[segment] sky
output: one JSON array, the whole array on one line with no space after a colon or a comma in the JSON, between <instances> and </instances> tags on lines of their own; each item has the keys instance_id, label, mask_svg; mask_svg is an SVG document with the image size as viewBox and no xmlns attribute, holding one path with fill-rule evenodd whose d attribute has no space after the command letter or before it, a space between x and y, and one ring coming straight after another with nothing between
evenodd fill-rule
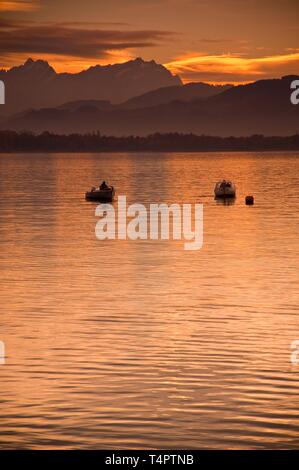
<instances>
[{"instance_id":1,"label":"sky","mask_svg":"<svg viewBox=\"0 0 299 470\"><path fill-rule=\"evenodd\" d=\"M244 83L262 78L277 77L289 74L299 74L299 0L83 0L30 0L0 1L0 69L22 64L28 57L47 60L58 72L76 72L94 65L122 62L138 57L164 64L173 74L179 74L184 82L201 81L212 83Z\"/></svg>"}]
</instances>

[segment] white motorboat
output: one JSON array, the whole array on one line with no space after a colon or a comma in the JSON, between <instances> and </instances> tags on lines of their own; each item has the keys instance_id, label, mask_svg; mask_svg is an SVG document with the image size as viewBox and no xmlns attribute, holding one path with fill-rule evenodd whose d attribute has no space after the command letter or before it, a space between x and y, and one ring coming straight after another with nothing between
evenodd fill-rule
<instances>
[{"instance_id":1,"label":"white motorboat","mask_svg":"<svg viewBox=\"0 0 299 470\"><path fill-rule=\"evenodd\" d=\"M223 180L216 183L214 191L216 199L217 198L234 198L236 195L236 188L234 183L228 180Z\"/></svg>"}]
</instances>

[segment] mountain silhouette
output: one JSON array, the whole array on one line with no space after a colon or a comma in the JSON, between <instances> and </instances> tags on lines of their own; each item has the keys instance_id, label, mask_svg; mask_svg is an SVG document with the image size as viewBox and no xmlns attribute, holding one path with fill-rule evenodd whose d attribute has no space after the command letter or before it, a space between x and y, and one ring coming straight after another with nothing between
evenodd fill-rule
<instances>
[{"instance_id":1,"label":"mountain silhouette","mask_svg":"<svg viewBox=\"0 0 299 470\"><path fill-rule=\"evenodd\" d=\"M57 73L46 61L28 59L23 65L0 71L0 80L4 80L6 91L6 104L2 106L1 113L9 114L19 112L28 109L37 109L47 107L56 107L64 103L79 100L107 100L113 103L120 103L133 97L161 87L182 84L180 78L171 74L165 67L153 61L146 61L138 58L124 63L104 66L96 65L76 74L64 73Z\"/></svg>"},{"instance_id":2,"label":"mountain silhouette","mask_svg":"<svg viewBox=\"0 0 299 470\"><path fill-rule=\"evenodd\" d=\"M119 136L134 135L146 135L157 132L164 133L174 132L226 136L246 136L254 134L263 134L267 136L279 135L284 136L295 134L299 132L299 106L291 105L290 98L291 91L290 87L291 81L299 78L295 76L287 76L280 79L261 80L253 83L233 87L213 96L189 101L181 101L177 100L153 106L141 107L127 109L124 104L116 105L95 101L69 103L61 107L27 111L2 121L1 129L24 130L39 132L48 131L67 134L75 132L80 133L98 131L102 134Z\"/></svg>"},{"instance_id":3,"label":"mountain silhouette","mask_svg":"<svg viewBox=\"0 0 299 470\"><path fill-rule=\"evenodd\" d=\"M177 100L180 101L191 101L197 99L207 98L220 93L232 87L232 85L212 85L205 83L199 82L197 83L189 83L182 86L172 86L160 88L132 98L122 104L122 108L131 109L141 108L155 106Z\"/></svg>"}]
</instances>

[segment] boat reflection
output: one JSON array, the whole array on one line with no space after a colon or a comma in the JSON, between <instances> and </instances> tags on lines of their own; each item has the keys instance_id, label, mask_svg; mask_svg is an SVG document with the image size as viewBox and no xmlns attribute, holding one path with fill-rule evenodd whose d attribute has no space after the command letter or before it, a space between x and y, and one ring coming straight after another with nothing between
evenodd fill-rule
<instances>
[{"instance_id":1,"label":"boat reflection","mask_svg":"<svg viewBox=\"0 0 299 470\"><path fill-rule=\"evenodd\" d=\"M235 198L230 198L232 197L226 198L219 198L215 197L216 204L219 205L225 205L227 206L234 205L236 200Z\"/></svg>"}]
</instances>

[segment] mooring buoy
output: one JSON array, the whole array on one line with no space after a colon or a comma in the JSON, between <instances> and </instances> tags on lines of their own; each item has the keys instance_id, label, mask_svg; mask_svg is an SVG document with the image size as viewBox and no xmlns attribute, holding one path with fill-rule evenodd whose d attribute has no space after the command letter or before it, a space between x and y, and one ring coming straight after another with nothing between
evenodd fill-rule
<instances>
[{"instance_id":1,"label":"mooring buoy","mask_svg":"<svg viewBox=\"0 0 299 470\"><path fill-rule=\"evenodd\" d=\"M245 200L245 204L248 205L253 205L254 203L254 197L250 195L249 195L247 196L246 196Z\"/></svg>"}]
</instances>

